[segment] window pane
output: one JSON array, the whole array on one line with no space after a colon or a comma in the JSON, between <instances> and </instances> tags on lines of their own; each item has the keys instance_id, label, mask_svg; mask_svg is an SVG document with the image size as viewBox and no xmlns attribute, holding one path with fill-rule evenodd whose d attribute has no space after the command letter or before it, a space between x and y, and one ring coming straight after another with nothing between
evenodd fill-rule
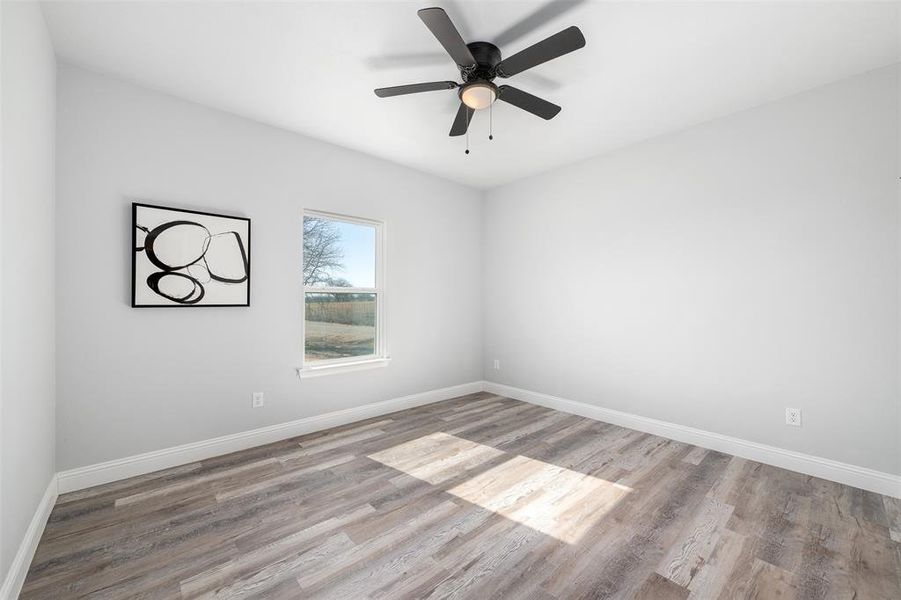
<instances>
[{"instance_id":1,"label":"window pane","mask_svg":"<svg viewBox=\"0 0 901 600\"><path fill-rule=\"evenodd\" d=\"M305 286L326 287L354 287L375 288L375 226L352 223L312 216L305 216L303 234L303 277Z\"/></svg>"},{"instance_id":2,"label":"window pane","mask_svg":"<svg viewBox=\"0 0 901 600\"><path fill-rule=\"evenodd\" d=\"M306 293L305 338L305 361L313 361L371 355L375 354L376 322L376 295L363 293L342 294L322 293Z\"/></svg>"}]
</instances>

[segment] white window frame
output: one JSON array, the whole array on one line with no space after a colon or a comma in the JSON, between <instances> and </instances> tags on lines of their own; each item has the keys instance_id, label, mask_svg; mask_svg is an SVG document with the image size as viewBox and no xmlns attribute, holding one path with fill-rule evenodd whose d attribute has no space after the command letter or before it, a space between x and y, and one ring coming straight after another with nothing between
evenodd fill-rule
<instances>
[{"instance_id":1,"label":"white window frame","mask_svg":"<svg viewBox=\"0 0 901 600\"><path fill-rule=\"evenodd\" d=\"M304 209L301 218L301 233L304 217L312 217L373 227L375 231L375 278L374 287L341 287L307 286L302 284L301 321L301 366L297 370L299 377L304 378L387 366L390 361L387 350L385 284L385 222L377 220L314 210ZM376 300L375 348L374 353L370 355L312 361L307 362L305 348L306 341L305 322L307 293L364 293L375 294Z\"/></svg>"}]
</instances>

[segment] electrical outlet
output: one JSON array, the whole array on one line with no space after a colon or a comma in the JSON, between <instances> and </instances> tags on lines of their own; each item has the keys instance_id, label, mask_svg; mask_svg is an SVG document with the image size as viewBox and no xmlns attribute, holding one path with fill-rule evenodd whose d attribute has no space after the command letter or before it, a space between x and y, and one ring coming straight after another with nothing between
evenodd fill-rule
<instances>
[{"instance_id":1,"label":"electrical outlet","mask_svg":"<svg viewBox=\"0 0 901 600\"><path fill-rule=\"evenodd\" d=\"M798 427L801 427L801 410L797 408L786 408L785 413L785 421L787 425Z\"/></svg>"},{"instance_id":2,"label":"electrical outlet","mask_svg":"<svg viewBox=\"0 0 901 600\"><path fill-rule=\"evenodd\" d=\"M499 371L501 367L500 368L500 363L499 359L494 359L494 370L498 370Z\"/></svg>"},{"instance_id":3,"label":"electrical outlet","mask_svg":"<svg viewBox=\"0 0 901 600\"><path fill-rule=\"evenodd\" d=\"M254 392L252 395L252 408L259 408L264 406L264 392Z\"/></svg>"}]
</instances>

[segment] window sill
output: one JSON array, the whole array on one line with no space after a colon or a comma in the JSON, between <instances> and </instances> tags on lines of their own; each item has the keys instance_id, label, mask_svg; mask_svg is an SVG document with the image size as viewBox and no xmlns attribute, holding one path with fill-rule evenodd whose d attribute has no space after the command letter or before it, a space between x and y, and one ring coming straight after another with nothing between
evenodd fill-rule
<instances>
[{"instance_id":1,"label":"window sill","mask_svg":"<svg viewBox=\"0 0 901 600\"><path fill-rule=\"evenodd\" d=\"M322 376L384 367L388 366L391 360L390 357L389 357L352 362L297 368L297 374L300 379L303 379Z\"/></svg>"}]
</instances>

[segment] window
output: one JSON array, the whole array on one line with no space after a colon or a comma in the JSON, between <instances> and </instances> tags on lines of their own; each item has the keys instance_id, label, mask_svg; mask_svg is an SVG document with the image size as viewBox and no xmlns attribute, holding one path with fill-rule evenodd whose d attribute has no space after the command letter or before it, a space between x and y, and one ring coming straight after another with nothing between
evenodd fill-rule
<instances>
[{"instance_id":1,"label":"window","mask_svg":"<svg viewBox=\"0 0 901 600\"><path fill-rule=\"evenodd\" d=\"M304 298L303 365L299 372L304 376L375 366L384 366L387 362L385 347L382 239L384 225L375 221L308 211L303 215L303 274Z\"/></svg>"}]
</instances>

